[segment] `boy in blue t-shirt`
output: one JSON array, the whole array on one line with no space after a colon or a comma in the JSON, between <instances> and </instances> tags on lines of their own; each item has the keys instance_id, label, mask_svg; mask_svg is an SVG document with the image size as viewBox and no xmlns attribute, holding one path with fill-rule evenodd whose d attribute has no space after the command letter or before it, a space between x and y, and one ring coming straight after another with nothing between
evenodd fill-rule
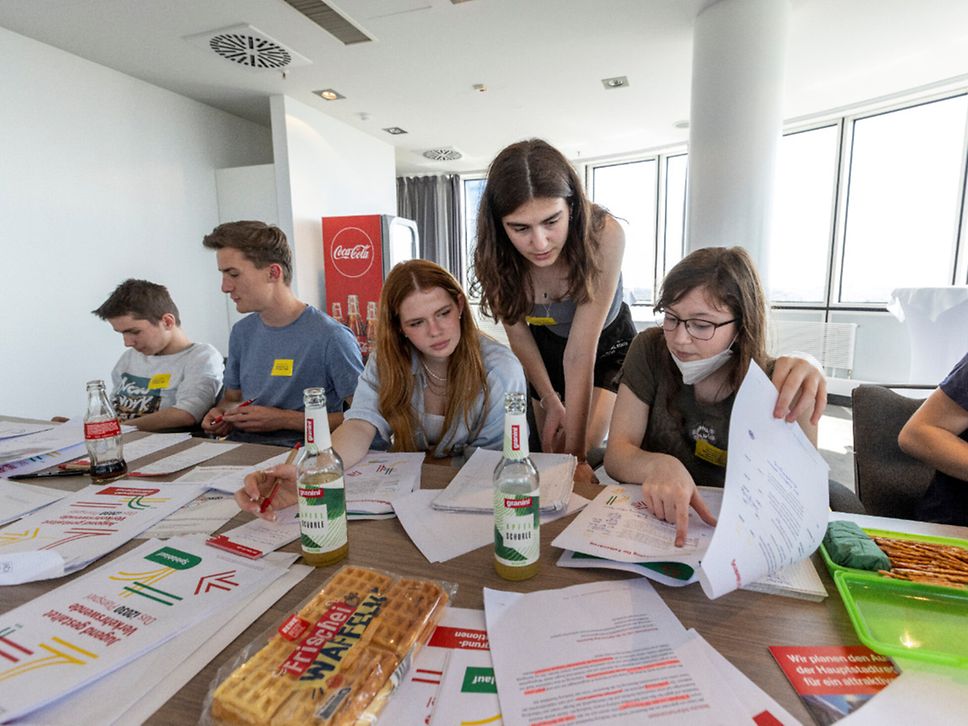
<instances>
[{"instance_id":1,"label":"boy in blue t-shirt","mask_svg":"<svg viewBox=\"0 0 968 726\"><path fill-rule=\"evenodd\" d=\"M218 268L222 275L221 290L229 295L239 312L255 312L234 325L231 332L224 379L225 391L221 400L205 415L202 425L205 430L234 440L290 446L303 439L303 389L322 386L326 391L328 416L331 431L342 422L344 407L350 403L363 367L360 349L351 331L314 307L297 299L291 289L292 267L289 247L284 233L276 227L252 220L222 224L203 239L204 246L216 250Z\"/></svg>"}]
</instances>

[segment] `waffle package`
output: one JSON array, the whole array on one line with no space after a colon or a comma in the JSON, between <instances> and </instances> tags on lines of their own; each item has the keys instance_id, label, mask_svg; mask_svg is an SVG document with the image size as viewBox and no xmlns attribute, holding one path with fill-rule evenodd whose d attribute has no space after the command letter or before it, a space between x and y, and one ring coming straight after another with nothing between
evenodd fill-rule
<instances>
[{"instance_id":1,"label":"waffle package","mask_svg":"<svg viewBox=\"0 0 968 726\"><path fill-rule=\"evenodd\" d=\"M377 570L346 565L329 578L322 589L277 628L253 644L219 672L204 714L217 724L312 724L343 725L373 723L407 669L416 650L427 642L454 590L432 580L397 577Z\"/></svg>"}]
</instances>

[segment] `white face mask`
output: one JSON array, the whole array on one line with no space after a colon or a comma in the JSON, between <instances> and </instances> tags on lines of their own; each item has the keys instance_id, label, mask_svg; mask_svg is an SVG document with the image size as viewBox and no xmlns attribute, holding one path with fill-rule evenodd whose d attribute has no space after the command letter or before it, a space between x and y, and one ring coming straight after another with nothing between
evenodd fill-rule
<instances>
[{"instance_id":1,"label":"white face mask","mask_svg":"<svg viewBox=\"0 0 968 726\"><path fill-rule=\"evenodd\" d=\"M692 385L703 380L721 368L733 356L732 342L729 347L719 353L708 358L686 361L682 361L669 351L674 361L681 373L684 385Z\"/></svg>"}]
</instances>

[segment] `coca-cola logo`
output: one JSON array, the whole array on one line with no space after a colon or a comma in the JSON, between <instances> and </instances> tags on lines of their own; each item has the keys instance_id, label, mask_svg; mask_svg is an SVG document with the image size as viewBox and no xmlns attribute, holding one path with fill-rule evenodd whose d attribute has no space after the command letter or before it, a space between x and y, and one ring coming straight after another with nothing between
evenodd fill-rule
<instances>
[{"instance_id":1,"label":"coca-cola logo","mask_svg":"<svg viewBox=\"0 0 968 726\"><path fill-rule=\"evenodd\" d=\"M347 227L340 230L333 238L330 255L335 268L344 278L359 278L366 274L371 268L375 259L374 245L370 237L362 230L356 227Z\"/></svg>"}]
</instances>

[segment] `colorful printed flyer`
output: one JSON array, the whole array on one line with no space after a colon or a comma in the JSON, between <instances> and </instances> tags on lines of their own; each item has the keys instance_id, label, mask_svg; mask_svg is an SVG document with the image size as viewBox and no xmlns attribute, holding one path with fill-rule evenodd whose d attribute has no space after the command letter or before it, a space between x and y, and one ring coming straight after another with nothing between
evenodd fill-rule
<instances>
[{"instance_id":1,"label":"colorful printed flyer","mask_svg":"<svg viewBox=\"0 0 968 726\"><path fill-rule=\"evenodd\" d=\"M95 680L151 650L203 619L222 617L222 613L247 599L283 574L286 568L264 561L252 562L206 547L198 538L178 538L166 541L151 540L94 571L0 616L0 720L14 720Z\"/></svg>"},{"instance_id":2,"label":"colorful printed flyer","mask_svg":"<svg viewBox=\"0 0 968 726\"><path fill-rule=\"evenodd\" d=\"M770 652L816 722L822 726L837 721L861 706L893 681L899 675L890 658L874 652L864 645L849 646L770 646Z\"/></svg>"},{"instance_id":3,"label":"colorful printed flyer","mask_svg":"<svg viewBox=\"0 0 968 726\"><path fill-rule=\"evenodd\" d=\"M6 556L13 553L35 551L53 551L59 553L64 562L63 572L32 578L26 581L56 577L76 571L135 537L203 492L203 487L192 485L150 484L122 480L105 486L93 485L69 495L57 502L0 530L0 570L4 566Z\"/></svg>"}]
</instances>

